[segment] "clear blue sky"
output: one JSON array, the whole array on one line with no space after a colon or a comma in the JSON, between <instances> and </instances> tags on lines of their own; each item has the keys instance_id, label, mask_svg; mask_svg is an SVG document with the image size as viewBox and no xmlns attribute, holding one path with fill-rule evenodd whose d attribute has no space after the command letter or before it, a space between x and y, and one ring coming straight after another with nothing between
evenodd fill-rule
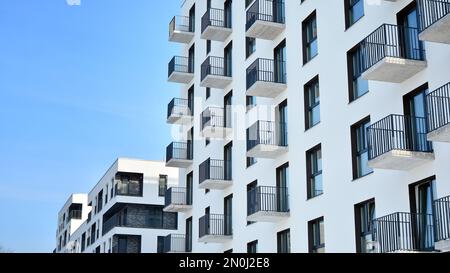
<instances>
[{"instance_id":1,"label":"clear blue sky","mask_svg":"<svg viewBox=\"0 0 450 273\"><path fill-rule=\"evenodd\" d=\"M171 57L177 54L179 48L167 41L169 21L173 15L178 14L181 0L81 0L81 6L69 6L65 0L1 0L0 11L0 195L0 245L14 252L51 252L55 245L55 238L57 213L71 192L88 192L117 157L122 156L162 160L165 153L165 147L170 140L170 129L165 123L166 108L170 98L178 94L176 85L167 83L167 64Z\"/></svg>"}]
</instances>

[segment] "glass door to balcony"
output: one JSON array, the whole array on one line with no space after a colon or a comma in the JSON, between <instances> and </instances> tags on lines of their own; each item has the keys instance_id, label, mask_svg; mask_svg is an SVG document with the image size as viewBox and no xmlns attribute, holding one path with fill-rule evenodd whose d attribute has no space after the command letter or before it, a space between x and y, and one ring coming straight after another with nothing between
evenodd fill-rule
<instances>
[{"instance_id":1,"label":"glass door to balcony","mask_svg":"<svg viewBox=\"0 0 450 273\"><path fill-rule=\"evenodd\" d=\"M399 30L399 35L400 43L402 54L405 58L409 59L418 60L422 60L424 56L422 56L423 52L423 45L418 36L418 16L415 1L410 5L408 6L402 11L398 14L398 25L402 27Z\"/></svg>"},{"instance_id":2,"label":"glass door to balcony","mask_svg":"<svg viewBox=\"0 0 450 273\"><path fill-rule=\"evenodd\" d=\"M230 42L226 47L224 50L224 74L222 75L230 77L232 76L232 42Z\"/></svg>"},{"instance_id":3,"label":"glass door to balcony","mask_svg":"<svg viewBox=\"0 0 450 273\"><path fill-rule=\"evenodd\" d=\"M194 73L195 61L195 45L192 45L190 49L189 48L188 59L188 71L185 72L189 73Z\"/></svg>"},{"instance_id":4,"label":"glass door to balcony","mask_svg":"<svg viewBox=\"0 0 450 273\"><path fill-rule=\"evenodd\" d=\"M434 178L431 178L424 181L414 184L410 186L411 211L413 212L412 218L414 241L415 247L420 250L433 250L435 241L434 232L434 222L433 218L434 213L433 209L434 183Z\"/></svg>"},{"instance_id":5,"label":"glass door to balcony","mask_svg":"<svg viewBox=\"0 0 450 273\"><path fill-rule=\"evenodd\" d=\"M232 142L229 142L224 148L224 180L231 180L232 178Z\"/></svg>"},{"instance_id":6,"label":"glass door to balcony","mask_svg":"<svg viewBox=\"0 0 450 273\"><path fill-rule=\"evenodd\" d=\"M424 86L408 94L404 98L404 109L406 117L405 118L405 130L407 137L405 138L407 147L414 151L428 151L429 144L427 140L426 115L426 95L428 91L428 87Z\"/></svg>"},{"instance_id":7,"label":"glass door to balcony","mask_svg":"<svg viewBox=\"0 0 450 273\"><path fill-rule=\"evenodd\" d=\"M230 196L225 197L224 202L224 235L231 235L232 233L232 203L233 195L228 195Z\"/></svg>"},{"instance_id":8,"label":"glass door to balcony","mask_svg":"<svg viewBox=\"0 0 450 273\"><path fill-rule=\"evenodd\" d=\"M224 26L228 28L231 28L232 26L232 0L226 0L226 1L224 4Z\"/></svg>"},{"instance_id":9,"label":"glass door to balcony","mask_svg":"<svg viewBox=\"0 0 450 273\"><path fill-rule=\"evenodd\" d=\"M186 204L188 205L192 205L193 201L193 174L191 171L186 177Z\"/></svg>"},{"instance_id":10,"label":"glass door to balcony","mask_svg":"<svg viewBox=\"0 0 450 273\"><path fill-rule=\"evenodd\" d=\"M195 32L195 3L189 11L189 31L191 32Z\"/></svg>"},{"instance_id":11,"label":"glass door to balcony","mask_svg":"<svg viewBox=\"0 0 450 273\"><path fill-rule=\"evenodd\" d=\"M283 18L285 17L284 0L274 0L272 1L273 9L273 22L283 22Z\"/></svg>"},{"instance_id":12,"label":"glass door to balcony","mask_svg":"<svg viewBox=\"0 0 450 273\"><path fill-rule=\"evenodd\" d=\"M288 109L287 100L284 100L278 107L278 116L279 130L278 135L279 133L279 145L282 146L287 146L288 144L287 130L288 118Z\"/></svg>"},{"instance_id":13,"label":"glass door to balcony","mask_svg":"<svg viewBox=\"0 0 450 273\"><path fill-rule=\"evenodd\" d=\"M282 166L277 169L277 199L276 197L277 203L277 211L283 212L287 212L289 209L288 195L289 185L289 165L287 162L286 164Z\"/></svg>"},{"instance_id":14,"label":"glass door to balcony","mask_svg":"<svg viewBox=\"0 0 450 273\"><path fill-rule=\"evenodd\" d=\"M274 77L273 81L277 83L285 83L286 79L285 80L286 70L285 66L286 60L286 44L284 40L283 42L274 49Z\"/></svg>"}]
</instances>

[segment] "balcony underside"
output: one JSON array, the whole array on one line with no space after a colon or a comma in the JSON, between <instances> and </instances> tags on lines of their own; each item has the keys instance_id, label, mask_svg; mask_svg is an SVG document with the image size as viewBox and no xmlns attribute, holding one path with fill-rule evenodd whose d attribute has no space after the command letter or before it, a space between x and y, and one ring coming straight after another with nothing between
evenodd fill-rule
<instances>
[{"instance_id":1,"label":"balcony underside","mask_svg":"<svg viewBox=\"0 0 450 273\"><path fill-rule=\"evenodd\" d=\"M429 133L428 132L427 138L429 141L440 142L445 142L450 143L450 124L448 124L444 126Z\"/></svg>"},{"instance_id":2,"label":"balcony underside","mask_svg":"<svg viewBox=\"0 0 450 273\"><path fill-rule=\"evenodd\" d=\"M418 152L398 150L393 150L388 152L373 159L368 162L369 167L376 169L403 170L402 171L410 170L417 167L430 162L435 159L434 153L422 152Z\"/></svg>"},{"instance_id":3,"label":"balcony underside","mask_svg":"<svg viewBox=\"0 0 450 273\"><path fill-rule=\"evenodd\" d=\"M172 72L169 77L168 80L169 82L186 84L190 83L194 78L194 74L193 73L179 72Z\"/></svg>"},{"instance_id":4,"label":"balcony underside","mask_svg":"<svg viewBox=\"0 0 450 273\"><path fill-rule=\"evenodd\" d=\"M211 126L206 126L202 131L202 136L207 138L216 139L223 139L230 135L232 133L232 129L230 128L219 127Z\"/></svg>"},{"instance_id":5,"label":"balcony underside","mask_svg":"<svg viewBox=\"0 0 450 273\"><path fill-rule=\"evenodd\" d=\"M231 186L232 186L233 182L228 180L222 180L208 179L199 184L199 188L201 189L218 190L223 190Z\"/></svg>"},{"instance_id":6,"label":"balcony underside","mask_svg":"<svg viewBox=\"0 0 450 273\"><path fill-rule=\"evenodd\" d=\"M256 38L260 39L269 40L273 40L277 37L283 32L285 28L285 24L264 21L260 20L256 20L254 24L247 30L246 35L248 37Z\"/></svg>"},{"instance_id":7,"label":"balcony underside","mask_svg":"<svg viewBox=\"0 0 450 273\"><path fill-rule=\"evenodd\" d=\"M273 145L259 144L247 152L247 157L262 158L273 159L287 152L288 152L288 147L279 146L277 145Z\"/></svg>"},{"instance_id":8,"label":"balcony underside","mask_svg":"<svg viewBox=\"0 0 450 273\"><path fill-rule=\"evenodd\" d=\"M183 113L173 113L168 117L167 122L168 124L187 125L191 124L193 120L193 116L187 115Z\"/></svg>"},{"instance_id":9,"label":"balcony underside","mask_svg":"<svg viewBox=\"0 0 450 273\"><path fill-rule=\"evenodd\" d=\"M410 78L421 71L426 68L428 62L424 61L412 60L402 58L392 57L385 57L362 74L362 77L367 80L387 82L396 83L401 83Z\"/></svg>"},{"instance_id":10,"label":"balcony underside","mask_svg":"<svg viewBox=\"0 0 450 273\"><path fill-rule=\"evenodd\" d=\"M282 92L286 90L287 86L286 84L280 83L269 82L261 81L257 81L247 90L246 95L249 96L262 97L271 98L275 98L281 94Z\"/></svg>"},{"instance_id":11,"label":"balcony underside","mask_svg":"<svg viewBox=\"0 0 450 273\"><path fill-rule=\"evenodd\" d=\"M181 204L171 204L167 206L162 210L165 212L184 212L188 211L192 209L192 207L191 205Z\"/></svg>"},{"instance_id":12,"label":"balcony underside","mask_svg":"<svg viewBox=\"0 0 450 273\"><path fill-rule=\"evenodd\" d=\"M441 252L450 252L450 239L446 240L442 240L435 243L435 249Z\"/></svg>"},{"instance_id":13,"label":"balcony underside","mask_svg":"<svg viewBox=\"0 0 450 273\"><path fill-rule=\"evenodd\" d=\"M218 41L222 42L226 41L229 36L231 35L232 31L230 28L221 27L213 26L209 26L202 32L201 37L202 39L209 40Z\"/></svg>"},{"instance_id":14,"label":"balcony underside","mask_svg":"<svg viewBox=\"0 0 450 273\"><path fill-rule=\"evenodd\" d=\"M289 212L284 212L264 211L259 211L251 215L247 216L247 221L256 222L278 222L285 219L289 218L290 214Z\"/></svg>"},{"instance_id":15,"label":"balcony underside","mask_svg":"<svg viewBox=\"0 0 450 273\"><path fill-rule=\"evenodd\" d=\"M233 236L231 235L204 235L198 239L198 242L205 243L224 243L228 242L233 239Z\"/></svg>"},{"instance_id":16,"label":"balcony underside","mask_svg":"<svg viewBox=\"0 0 450 273\"><path fill-rule=\"evenodd\" d=\"M232 78L227 76L209 75L207 75L202 81L200 84L200 86L204 87L220 89L224 89L232 82Z\"/></svg>"},{"instance_id":17,"label":"balcony underside","mask_svg":"<svg viewBox=\"0 0 450 273\"><path fill-rule=\"evenodd\" d=\"M170 160L166 162L166 167L184 168L185 168L189 167L192 163L192 160L184 159L170 159Z\"/></svg>"},{"instance_id":18,"label":"balcony underside","mask_svg":"<svg viewBox=\"0 0 450 273\"><path fill-rule=\"evenodd\" d=\"M169 40L171 42L181 43L188 44L193 40L194 36L195 36L193 32L189 32L176 30L170 35Z\"/></svg>"},{"instance_id":19,"label":"balcony underside","mask_svg":"<svg viewBox=\"0 0 450 273\"><path fill-rule=\"evenodd\" d=\"M448 14L430 26L422 32L419 35L419 39L425 41L441 43L450 44L450 14Z\"/></svg>"}]
</instances>

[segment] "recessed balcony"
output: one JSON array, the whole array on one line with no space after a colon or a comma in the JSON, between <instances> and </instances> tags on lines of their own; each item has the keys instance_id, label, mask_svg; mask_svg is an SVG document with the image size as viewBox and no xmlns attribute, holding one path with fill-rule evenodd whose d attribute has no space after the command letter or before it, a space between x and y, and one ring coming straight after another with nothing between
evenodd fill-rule
<instances>
[{"instance_id":1,"label":"recessed balcony","mask_svg":"<svg viewBox=\"0 0 450 273\"><path fill-rule=\"evenodd\" d=\"M450 196L448 196L434 201L434 210L435 228L436 232L435 237L435 242L436 240L435 246L436 250L443 252L450 252Z\"/></svg>"},{"instance_id":2,"label":"recessed balcony","mask_svg":"<svg viewBox=\"0 0 450 273\"><path fill-rule=\"evenodd\" d=\"M206 243L226 243L233 239L232 233L231 216L220 214L208 214L199 218L199 242Z\"/></svg>"},{"instance_id":3,"label":"recessed balcony","mask_svg":"<svg viewBox=\"0 0 450 273\"><path fill-rule=\"evenodd\" d=\"M281 187L273 187L259 186L247 192L247 221L258 222L277 222L289 218L290 214L289 210L288 193L288 189Z\"/></svg>"},{"instance_id":4,"label":"recessed balcony","mask_svg":"<svg viewBox=\"0 0 450 273\"><path fill-rule=\"evenodd\" d=\"M262 158L273 159L279 156L288 152L287 123L277 123L269 121L258 121L247 129L247 157Z\"/></svg>"},{"instance_id":5,"label":"recessed balcony","mask_svg":"<svg viewBox=\"0 0 450 273\"><path fill-rule=\"evenodd\" d=\"M227 62L224 58L220 57L208 56L204 62L201 66L201 81L200 85L203 87L213 88L220 89L225 89L232 81L231 72L231 68Z\"/></svg>"},{"instance_id":6,"label":"recessed balcony","mask_svg":"<svg viewBox=\"0 0 450 273\"><path fill-rule=\"evenodd\" d=\"M164 236L163 245L163 253L185 253L189 252L186 248L186 236L183 234L170 234L165 237Z\"/></svg>"},{"instance_id":7,"label":"recessed balcony","mask_svg":"<svg viewBox=\"0 0 450 273\"><path fill-rule=\"evenodd\" d=\"M247 11L246 16L246 36L249 37L262 39L267 40L273 40L277 37L284 31L285 27L285 16L284 18L285 11L284 2L277 0L256 0L250 7Z\"/></svg>"},{"instance_id":8,"label":"recessed balcony","mask_svg":"<svg viewBox=\"0 0 450 273\"><path fill-rule=\"evenodd\" d=\"M450 82L445 85L428 94L426 97L427 107L428 111L427 115L428 123L428 133L427 137L429 141L444 142L450 143Z\"/></svg>"},{"instance_id":9,"label":"recessed balcony","mask_svg":"<svg viewBox=\"0 0 450 273\"><path fill-rule=\"evenodd\" d=\"M367 132L369 151L369 167L376 169L381 169L400 170L404 171L413 169L434 160L434 156L432 147L432 143L427 141L426 124L426 118L398 115L391 115L375 123L368 128Z\"/></svg>"},{"instance_id":10,"label":"recessed balcony","mask_svg":"<svg viewBox=\"0 0 450 273\"><path fill-rule=\"evenodd\" d=\"M169 62L168 69L168 80L169 82L185 84L189 84L194 78L194 66L193 61L189 60L190 59L186 57L176 56Z\"/></svg>"},{"instance_id":11,"label":"recessed balcony","mask_svg":"<svg viewBox=\"0 0 450 273\"><path fill-rule=\"evenodd\" d=\"M183 16L175 16L171 21L169 25L169 41L178 43L189 44L193 39L195 35L195 33L194 24L191 24L191 21L189 17Z\"/></svg>"},{"instance_id":12,"label":"recessed balcony","mask_svg":"<svg viewBox=\"0 0 450 273\"><path fill-rule=\"evenodd\" d=\"M369 80L396 83L401 83L418 73L426 68L427 64L425 60L425 52L423 44L418 38L418 29L396 25L384 24L373 32L361 42L359 46L360 54L360 61L358 65L364 79Z\"/></svg>"},{"instance_id":13,"label":"recessed balcony","mask_svg":"<svg viewBox=\"0 0 450 273\"><path fill-rule=\"evenodd\" d=\"M167 119L167 123L169 124L188 125L192 123L193 119L192 110L191 112L192 106L190 100L178 98L174 98L169 104L168 106Z\"/></svg>"},{"instance_id":14,"label":"recessed balcony","mask_svg":"<svg viewBox=\"0 0 450 273\"><path fill-rule=\"evenodd\" d=\"M420 28L419 39L425 41L441 43L450 44L450 1L446 0L417 0L418 10L419 24Z\"/></svg>"},{"instance_id":15,"label":"recessed balcony","mask_svg":"<svg viewBox=\"0 0 450 273\"><path fill-rule=\"evenodd\" d=\"M286 81L286 66L284 61L273 60L269 59L258 58L247 68L246 75L247 90L246 95L250 96L272 98L276 97L286 90L287 86Z\"/></svg>"},{"instance_id":16,"label":"recessed balcony","mask_svg":"<svg viewBox=\"0 0 450 273\"><path fill-rule=\"evenodd\" d=\"M232 178L231 165L231 161L227 160L222 160L212 159L208 158L208 159L199 165L199 189L218 190L223 190L233 185Z\"/></svg>"},{"instance_id":17,"label":"recessed balcony","mask_svg":"<svg viewBox=\"0 0 450 273\"><path fill-rule=\"evenodd\" d=\"M222 108L210 107L201 113L201 132L202 136L206 138L217 139L223 139L227 137L232 134L231 121L231 116L228 110Z\"/></svg>"},{"instance_id":18,"label":"recessed balcony","mask_svg":"<svg viewBox=\"0 0 450 273\"><path fill-rule=\"evenodd\" d=\"M176 187L172 187L168 189L167 189L165 193L165 206L163 210L167 212L184 212L188 211L193 208L192 207L192 195L193 193L187 190L187 188Z\"/></svg>"},{"instance_id":19,"label":"recessed balcony","mask_svg":"<svg viewBox=\"0 0 450 273\"><path fill-rule=\"evenodd\" d=\"M187 141L189 142L174 142L169 145L166 149L166 166L169 167L181 168L185 168L189 167L192 163L193 162L192 147L192 141Z\"/></svg>"},{"instance_id":20,"label":"recessed balcony","mask_svg":"<svg viewBox=\"0 0 450 273\"><path fill-rule=\"evenodd\" d=\"M398 212L393 214L378 218L373 221L373 235L375 250L378 253L403 253L426 252L435 251L435 242L433 216L432 214L408 213Z\"/></svg>"},{"instance_id":21,"label":"recessed balcony","mask_svg":"<svg viewBox=\"0 0 450 273\"><path fill-rule=\"evenodd\" d=\"M231 25L231 19L227 19L232 16L226 16L225 10L221 9L209 8L206 13L202 17L201 21L202 29L201 38L206 40L210 40L223 42L228 39L232 32Z\"/></svg>"}]
</instances>

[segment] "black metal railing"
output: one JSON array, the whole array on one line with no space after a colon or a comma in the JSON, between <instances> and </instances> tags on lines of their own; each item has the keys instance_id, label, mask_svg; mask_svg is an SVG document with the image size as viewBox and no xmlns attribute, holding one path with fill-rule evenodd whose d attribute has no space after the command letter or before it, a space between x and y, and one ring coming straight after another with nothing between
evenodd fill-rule
<instances>
[{"instance_id":1,"label":"black metal railing","mask_svg":"<svg viewBox=\"0 0 450 273\"><path fill-rule=\"evenodd\" d=\"M175 72L186 73L193 73L194 71L193 61L191 61L188 57L176 56L172 58L173 59L169 62L168 69L168 76L170 77L171 74Z\"/></svg>"},{"instance_id":2,"label":"black metal railing","mask_svg":"<svg viewBox=\"0 0 450 273\"><path fill-rule=\"evenodd\" d=\"M419 27L419 31L422 32L427 29L432 25L450 13L450 0L417 0L418 9Z\"/></svg>"},{"instance_id":3,"label":"black metal railing","mask_svg":"<svg viewBox=\"0 0 450 273\"><path fill-rule=\"evenodd\" d=\"M202 17L201 21L202 33L206 30L206 28L210 26L215 27L227 28L231 28L231 22L229 22L226 18L225 14L225 10L221 9L211 8L210 7Z\"/></svg>"},{"instance_id":4,"label":"black metal railing","mask_svg":"<svg viewBox=\"0 0 450 273\"><path fill-rule=\"evenodd\" d=\"M82 210L72 210L70 211L69 212L67 220L68 218L68 222L69 221L73 219L82 219Z\"/></svg>"},{"instance_id":5,"label":"black metal railing","mask_svg":"<svg viewBox=\"0 0 450 273\"><path fill-rule=\"evenodd\" d=\"M284 187L275 187L259 186L247 192L247 216L263 211L264 212L289 212L289 203L288 199L289 197L288 192L288 188Z\"/></svg>"},{"instance_id":6,"label":"black metal railing","mask_svg":"<svg viewBox=\"0 0 450 273\"><path fill-rule=\"evenodd\" d=\"M209 107L201 113L201 123L202 127L201 128L202 130L206 127L212 126L211 127L227 128L231 128L231 120L230 111L225 111L227 110L223 108L213 107Z\"/></svg>"},{"instance_id":7,"label":"black metal railing","mask_svg":"<svg viewBox=\"0 0 450 273\"><path fill-rule=\"evenodd\" d=\"M368 128L367 131L369 154L369 161L388 152L395 150L422 152L432 152L433 150L431 142L427 141L427 132L426 119L421 117L415 117L399 115L389 115L389 116L375 123Z\"/></svg>"},{"instance_id":8,"label":"black metal railing","mask_svg":"<svg viewBox=\"0 0 450 273\"><path fill-rule=\"evenodd\" d=\"M427 113L428 128L428 132L432 132L450 123L450 82L445 85L428 94L426 97L427 107L428 112Z\"/></svg>"},{"instance_id":9,"label":"black metal railing","mask_svg":"<svg viewBox=\"0 0 450 273\"><path fill-rule=\"evenodd\" d=\"M373 238L377 245L378 252L385 253L403 251L433 251L435 240L434 234L433 215L429 214L405 213L399 212L376 219L373 222Z\"/></svg>"},{"instance_id":10,"label":"black metal railing","mask_svg":"<svg viewBox=\"0 0 450 273\"><path fill-rule=\"evenodd\" d=\"M231 220L231 216L220 214L208 214L199 218L199 238L209 235L220 236L232 236Z\"/></svg>"},{"instance_id":11,"label":"black metal railing","mask_svg":"<svg viewBox=\"0 0 450 273\"><path fill-rule=\"evenodd\" d=\"M219 76L227 77L231 77L231 70L228 66L227 68L227 63L225 59L221 57L209 56L208 56L201 66L201 80L204 80L208 75Z\"/></svg>"},{"instance_id":12,"label":"black metal railing","mask_svg":"<svg viewBox=\"0 0 450 273\"><path fill-rule=\"evenodd\" d=\"M356 64L362 66L356 70L365 72L380 61L387 57L391 57L414 60L425 60L425 52L423 44L419 39L418 34L418 29L399 25L384 24L367 36L359 45L361 60Z\"/></svg>"},{"instance_id":13,"label":"black metal railing","mask_svg":"<svg viewBox=\"0 0 450 273\"><path fill-rule=\"evenodd\" d=\"M450 239L450 196L448 196L434 201L433 207L434 207L435 226L436 236L435 240L436 242Z\"/></svg>"},{"instance_id":14,"label":"black metal railing","mask_svg":"<svg viewBox=\"0 0 450 273\"><path fill-rule=\"evenodd\" d=\"M199 182L200 184L207 180L232 181L231 165L231 161L227 161L207 158L208 159L199 165Z\"/></svg>"},{"instance_id":15,"label":"black metal railing","mask_svg":"<svg viewBox=\"0 0 450 273\"><path fill-rule=\"evenodd\" d=\"M193 159L192 150L192 144L189 140L189 142L174 142L167 146L166 151L166 163L173 159L178 160L191 160Z\"/></svg>"},{"instance_id":16,"label":"black metal railing","mask_svg":"<svg viewBox=\"0 0 450 273\"><path fill-rule=\"evenodd\" d=\"M279 83L286 84L286 63L283 61L274 60L270 59L266 59L258 58L247 68L246 72L246 76L247 90L257 82L260 81L264 82Z\"/></svg>"},{"instance_id":17,"label":"black metal railing","mask_svg":"<svg viewBox=\"0 0 450 273\"><path fill-rule=\"evenodd\" d=\"M166 207L170 205L192 205L192 198L191 193L188 192L186 188L177 187L174 187L167 189L165 193L165 205Z\"/></svg>"},{"instance_id":18,"label":"black metal railing","mask_svg":"<svg viewBox=\"0 0 450 273\"><path fill-rule=\"evenodd\" d=\"M283 2L279 0L256 0L250 7L247 11L246 16L246 30L249 30L252 25L257 21L263 21L284 24L285 22L285 7Z\"/></svg>"},{"instance_id":19,"label":"black metal railing","mask_svg":"<svg viewBox=\"0 0 450 273\"><path fill-rule=\"evenodd\" d=\"M270 121L258 121L247 129L247 151L249 151L258 145L270 145L284 147L288 146L287 127L287 123L277 123Z\"/></svg>"},{"instance_id":20,"label":"black metal railing","mask_svg":"<svg viewBox=\"0 0 450 273\"><path fill-rule=\"evenodd\" d=\"M175 253L181 253L186 252L186 239L184 234L169 234L168 236L164 237L163 252L166 253L170 253L168 252Z\"/></svg>"},{"instance_id":21,"label":"black metal railing","mask_svg":"<svg viewBox=\"0 0 450 273\"><path fill-rule=\"evenodd\" d=\"M190 32L194 32L195 30L195 25L190 23L192 22L191 21L189 17L185 16L174 16L169 25L169 33L171 34L175 32L175 31Z\"/></svg>"},{"instance_id":22,"label":"black metal railing","mask_svg":"<svg viewBox=\"0 0 450 273\"><path fill-rule=\"evenodd\" d=\"M192 102L186 99L179 98L175 98L171 100L171 101L168 105L167 118L168 118L173 115L184 116L192 116Z\"/></svg>"}]
</instances>

